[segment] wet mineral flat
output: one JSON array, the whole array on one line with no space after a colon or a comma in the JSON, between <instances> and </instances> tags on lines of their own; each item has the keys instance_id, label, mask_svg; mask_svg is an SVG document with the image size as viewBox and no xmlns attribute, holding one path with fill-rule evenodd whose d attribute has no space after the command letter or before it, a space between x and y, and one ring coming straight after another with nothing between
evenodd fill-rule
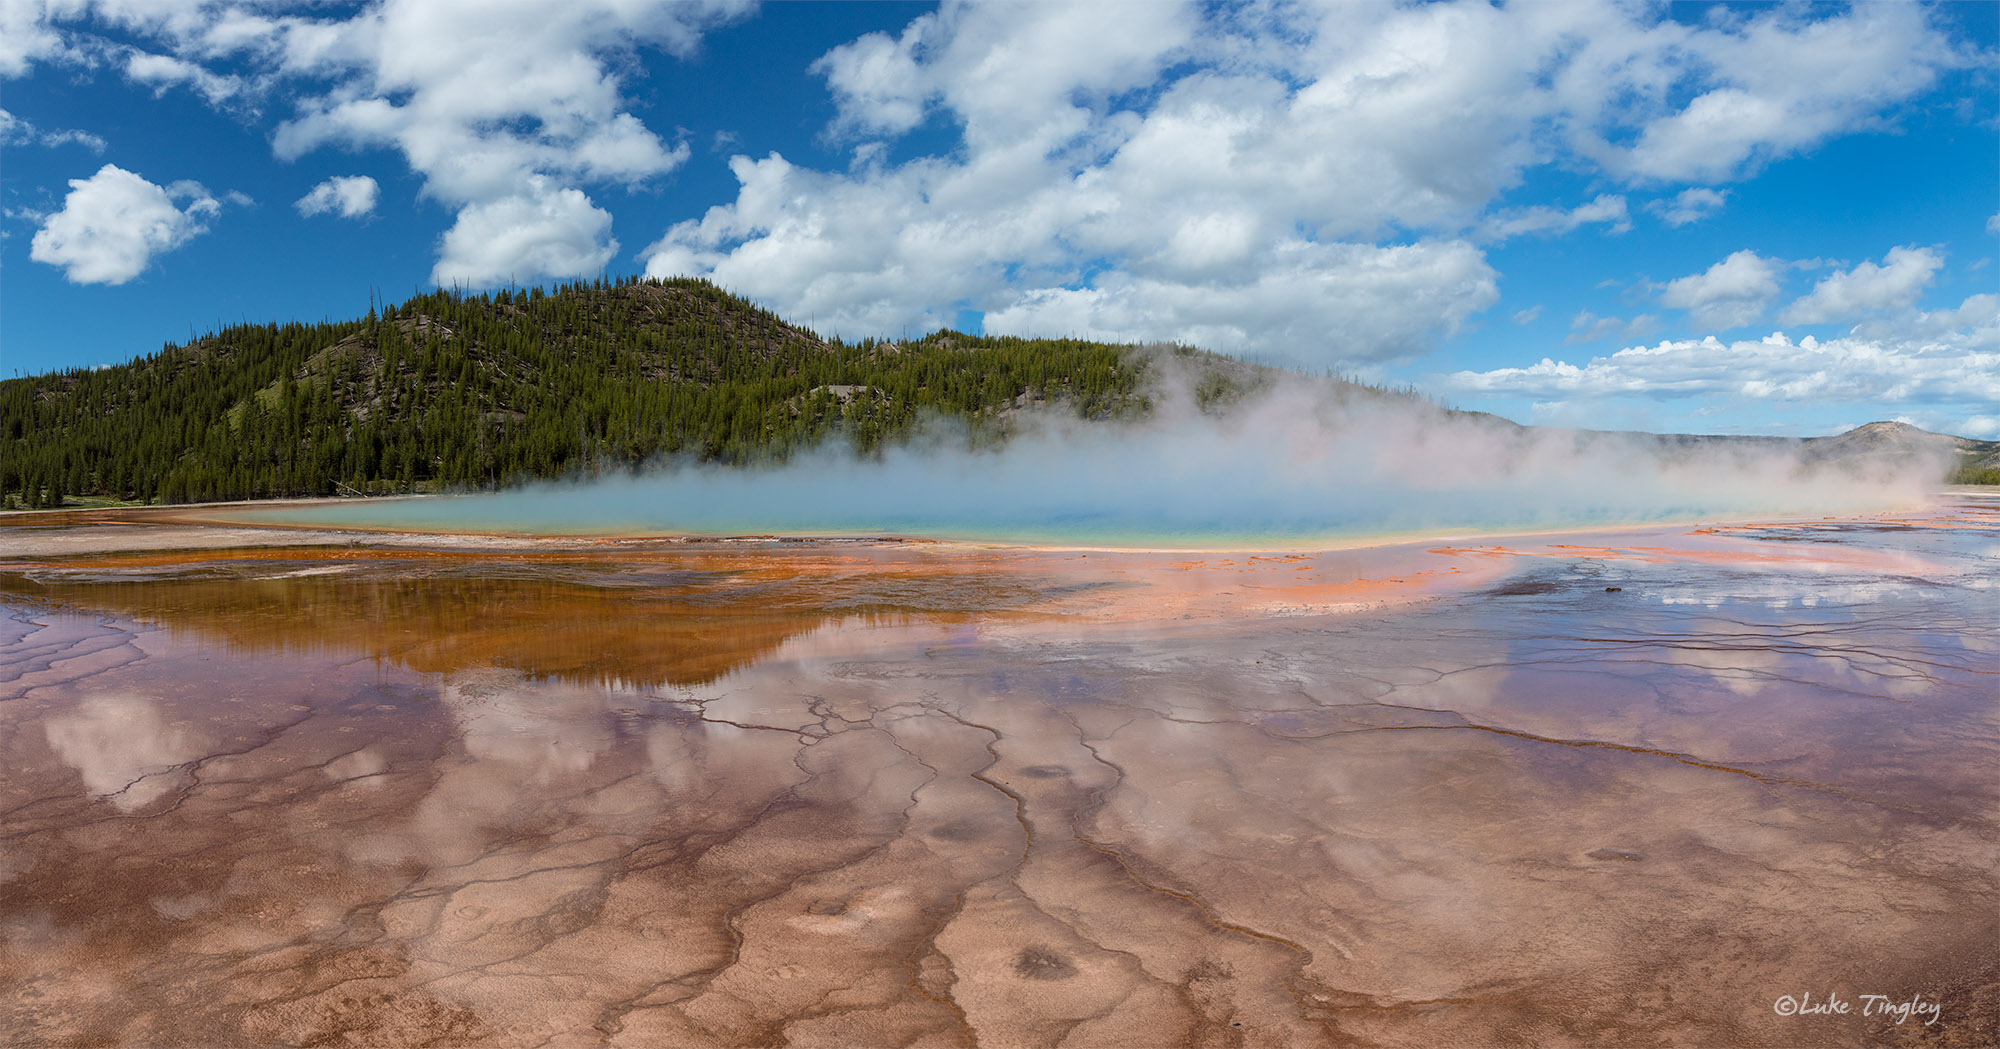
<instances>
[{"instance_id":1,"label":"wet mineral flat","mask_svg":"<svg viewBox=\"0 0 2000 1049\"><path fill-rule=\"evenodd\" d=\"M77 553L104 527L129 551L151 547L145 523L75 522L55 547L0 537L0 869L0 1040L17 1045L1972 1045L2000 1040L2000 506L1959 498L1924 514L1288 555L1090 553L918 544L387 544Z\"/></svg>"}]
</instances>

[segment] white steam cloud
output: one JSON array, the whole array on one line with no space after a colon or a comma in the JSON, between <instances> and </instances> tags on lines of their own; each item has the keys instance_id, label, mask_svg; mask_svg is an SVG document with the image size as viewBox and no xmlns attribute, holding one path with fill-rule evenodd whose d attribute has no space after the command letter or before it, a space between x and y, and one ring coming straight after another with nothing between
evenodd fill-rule
<instances>
[{"instance_id":1,"label":"white steam cloud","mask_svg":"<svg viewBox=\"0 0 2000 1049\"><path fill-rule=\"evenodd\" d=\"M735 535L911 535L1096 546L1164 547L1293 546L1410 534L1476 534L1591 525L1871 510L1918 505L1945 465L1926 462L1905 470L1881 460L1868 474L1830 464L1808 466L1795 441L1671 444L1640 436L1520 428L1491 417L1443 411L1417 401L1329 388L1299 377L1218 416L1197 411L1184 383L1167 384L1150 419L1128 424L1091 423L1053 411L1031 416L1000 449L975 450L944 425L875 459L857 459L846 447L820 447L779 466L752 469L683 464L616 478L540 484L488 495L354 504L287 513L290 521L470 532Z\"/></svg>"}]
</instances>

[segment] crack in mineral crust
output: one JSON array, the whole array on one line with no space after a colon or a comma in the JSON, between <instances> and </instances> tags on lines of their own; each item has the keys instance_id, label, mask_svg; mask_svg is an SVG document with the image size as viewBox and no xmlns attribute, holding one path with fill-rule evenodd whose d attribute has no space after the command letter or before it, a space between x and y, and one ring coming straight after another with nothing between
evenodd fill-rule
<instances>
[{"instance_id":1,"label":"crack in mineral crust","mask_svg":"<svg viewBox=\"0 0 2000 1049\"><path fill-rule=\"evenodd\" d=\"M1714 530L1448 554L1124 557L866 548L480 555L416 549L162 553L0 565L0 839L0 1027L22 1044L811 1045L1873 1044L1905 1037L1880 1023L1776 1016L1771 1000L1809 987L1943 999L1945 1039L1984 1031L1980 981L1936 974L1992 972L2000 909L1994 709L2000 626L1989 578L1996 519L1959 513L1939 528L1812 525L1816 562L1783 530Z\"/></svg>"}]
</instances>

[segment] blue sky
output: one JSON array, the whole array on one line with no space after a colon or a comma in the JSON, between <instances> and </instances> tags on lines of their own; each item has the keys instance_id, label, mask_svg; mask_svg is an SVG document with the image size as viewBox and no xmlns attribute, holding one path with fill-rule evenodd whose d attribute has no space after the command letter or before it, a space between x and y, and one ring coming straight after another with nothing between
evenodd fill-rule
<instances>
[{"instance_id":1,"label":"blue sky","mask_svg":"<svg viewBox=\"0 0 2000 1049\"><path fill-rule=\"evenodd\" d=\"M1974 436L2000 438L2000 4L1676 5L1577 2L1392 4L779 4L405 0L349 6L156 0L3 2L0 28L0 375L119 362L228 322L350 317L437 283L476 287L633 273L702 275L828 334L894 336L945 327L1182 343L1424 388L1448 402L1529 422L1666 431L1825 433L1883 417Z\"/></svg>"}]
</instances>

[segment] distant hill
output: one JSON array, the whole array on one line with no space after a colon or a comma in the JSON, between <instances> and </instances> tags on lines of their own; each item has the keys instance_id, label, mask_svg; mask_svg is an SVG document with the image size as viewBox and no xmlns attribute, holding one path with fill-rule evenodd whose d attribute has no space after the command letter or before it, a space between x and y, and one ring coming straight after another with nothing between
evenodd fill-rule
<instances>
[{"instance_id":1,"label":"distant hill","mask_svg":"<svg viewBox=\"0 0 2000 1049\"><path fill-rule=\"evenodd\" d=\"M1040 406L1102 421L1147 415L1162 374L1181 376L1200 410L1214 412L1277 383L1310 383L1337 403L1363 399L1441 416L1485 420L1497 435L1538 433L1494 417L1447 410L1413 393L1274 369L1184 347L974 336L946 330L903 342L825 339L702 280L625 280L473 295L440 290L340 323L235 326L121 365L0 381L0 507L56 506L80 497L160 503L480 489L523 480L631 469L668 458L740 464L775 461L823 441L846 441L864 456L907 437L926 419L954 420L973 443L1004 441L1024 410ZM2000 484L2000 444L1930 434L1896 423L1875 423L1835 437L1808 440L1629 434L1659 450L1721 444L1795 446L1806 458L1858 462L1916 456L1944 441L1965 457L1959 479Z\"/></svg>"},{"instance_id":2,"label":"distant hill","mask_svg":"<svg viewBox=\"0 0 2000 1049\"><path fill-rule=\"evenodd\" d=\"M1727 437L1695 435L1658 435L1653 439L1668 444L1734 444L1744 447L1788 447L1796 450L1802 462L1809 465L1833 464L1858 472L1892 472L1913 463L1930 462L1939 464L1939 472L1955 484L2000 484L2000 443L1931 432L1902 422L1875 421L1832 436L1805 438Z\"/></svg>"},{"instance_id":3,"label":"distant hill","mask_svg":"<svg viewBox=\"0 0 2000 1049\"><path fill-rule=\"evenodd\" d=\"M118 366L0 381L0 506L50 506L76 496L160 502L475 489L521 480L631 468L669 456L739 464L778 459L823 440L845 440L865 455L909 433L925 416L961 420L972 440L1002 440L1020 408L1047 403L1089 418L1127 417L1149 411L1145 377L1163 352L1197 364L1202 402L1223 404L1268 370L1185 348L1140 348L1082 341L983 337L943 330L908 342L824 339L701 280L628 280L475 295L439 291L339 324L238 325ZM1353 385L1372 396L1402 396Z\"/></svg>"},{"instance_id":4,"label":"distant hill","mask_svg":"<svg viewBox=\"0 0 2000 1049\"><path fill-rule=\"evenodd\" d=\"M1907 461L1920 456L1929 455L1953 464L1950 480L1964 484L2000 484L2000 442L1977 440L1927 431L1905 423L1890 421L1870 422L1835 436L1807 440L1805 454L1808 461L1824 460L1890 462Z\"/></svg>"},{"instance_id":5,"label":"distant hill","mask_svg":"<svg viewBox=\"0 0 2000 1049\"><path fill-rule=\"evenodd\" d=\"M1861 472L1891 472L1907 468L1912 463L1936 462L1941 478L1959 484L2000 484L2000 441L1984 441L1927 431L1902 422L1876 420L1836 435L1808 438L1738 435L1657 434L1634 431L1570 431L1583 440L1616 439L1668 455L1737 450L1793 453L1807 466L1833 466Z\"/></svg>"}]
</instances>

